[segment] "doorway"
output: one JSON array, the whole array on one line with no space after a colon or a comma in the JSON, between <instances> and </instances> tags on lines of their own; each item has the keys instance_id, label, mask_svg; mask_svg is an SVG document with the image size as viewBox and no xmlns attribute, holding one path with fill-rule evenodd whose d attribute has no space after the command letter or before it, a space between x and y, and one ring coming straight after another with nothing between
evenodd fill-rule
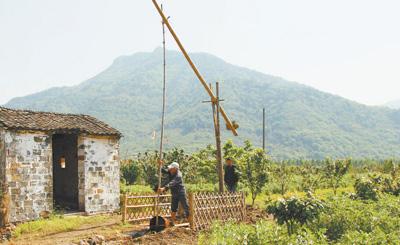
<instances>
[{"instance_id":1,"label":"doorway","mask_svg":"<svg viewBox=\"0 0 400 245\"><path fill-rule=\"evenodd\" d=\"M54 134L52 137L53 163L53 192L54 208L66 211L79 211L78 171L78 148L77 143L79 137L75 134Z\"/></svg>"}]
</instances>

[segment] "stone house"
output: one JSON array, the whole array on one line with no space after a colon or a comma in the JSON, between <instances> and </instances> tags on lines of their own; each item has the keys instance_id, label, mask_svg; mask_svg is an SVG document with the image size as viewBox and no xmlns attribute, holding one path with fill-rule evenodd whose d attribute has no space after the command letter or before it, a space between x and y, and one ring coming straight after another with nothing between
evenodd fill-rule
<instances>
[{"instance_id":1,"label":"stone house","mask_svg":"<svg viewBox=\"0 0 400 245\"><path fill-rule=\"evenodd\" d=\"M16 110L0 107L0 183L4 183L5 196L7 197L8 215L8 222L16 222L36 219L52 211L57 207L67 211L84 212L88 214L108 212L112 212L119 209L120 190L119 185L119 140L121 136L120 132L91 116L30 111L26 110Z\"/></svg>"}]
</instances>

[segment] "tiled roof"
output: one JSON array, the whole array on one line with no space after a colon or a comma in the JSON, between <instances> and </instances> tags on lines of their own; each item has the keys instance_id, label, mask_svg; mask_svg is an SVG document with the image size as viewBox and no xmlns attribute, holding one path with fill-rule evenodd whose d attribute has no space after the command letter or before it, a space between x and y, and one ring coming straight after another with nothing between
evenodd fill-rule
<instances>
[{"instance_id":1,"label":"tiled roof","mask_svg":"<svg viewBox=\"0 0 400 245\"><path fill-rule=\"evenodd\" d=\"M95 135L110 135L121 136L121 133L117 130L91 116L78 114L67 114L44 112L39 112L27 110L18 110L0 107L0 126L11 129L26 130L32 130L49 131L57 133L67 132L84 133Z\"/></svg>"}]
</instances>

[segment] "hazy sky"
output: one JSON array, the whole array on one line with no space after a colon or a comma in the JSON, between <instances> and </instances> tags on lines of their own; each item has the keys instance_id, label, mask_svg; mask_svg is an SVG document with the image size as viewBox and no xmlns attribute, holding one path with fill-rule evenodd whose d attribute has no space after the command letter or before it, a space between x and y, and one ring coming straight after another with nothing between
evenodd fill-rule
<instances>
[{"instance_id":1,"label":"hazy sky","mask_svg":"<svg viewBox=\"0 0 400 245\"><path fill-rule=\"evenodd\" d=\"M388 101L400 98L400 1L396 0L209 0L163 0L164 6L176 31L189 51L202 51L214 54L233 64L244 66L295 81L366 104L382 104ZM150 0L0 0L0 104L7 102L10 98L25 95L51 87L76 84L95 75L109 66L116 57L142 51L151 51L161 45L160 19ZM176 49L176 45L169 38L168 49Z\"/></svg>"}]
</instances>

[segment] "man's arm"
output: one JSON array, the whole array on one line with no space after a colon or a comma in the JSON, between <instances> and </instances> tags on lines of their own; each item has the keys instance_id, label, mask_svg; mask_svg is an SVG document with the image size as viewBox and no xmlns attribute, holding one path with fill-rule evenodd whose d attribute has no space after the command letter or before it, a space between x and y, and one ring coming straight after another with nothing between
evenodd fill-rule
<instances>
[{"instance_id":1,"label":"man's arm","mask_svg":"<svg viewBox=\"0 0 400 245\"><path fill-rule=\"evenodd\" d=\"M181 176L178 174L176 174L174 178L168 183L164 186L165 190L167 190L171 188L175 187L181 184L182 184L182 176Z\"/></svg>"}]
</instances>

